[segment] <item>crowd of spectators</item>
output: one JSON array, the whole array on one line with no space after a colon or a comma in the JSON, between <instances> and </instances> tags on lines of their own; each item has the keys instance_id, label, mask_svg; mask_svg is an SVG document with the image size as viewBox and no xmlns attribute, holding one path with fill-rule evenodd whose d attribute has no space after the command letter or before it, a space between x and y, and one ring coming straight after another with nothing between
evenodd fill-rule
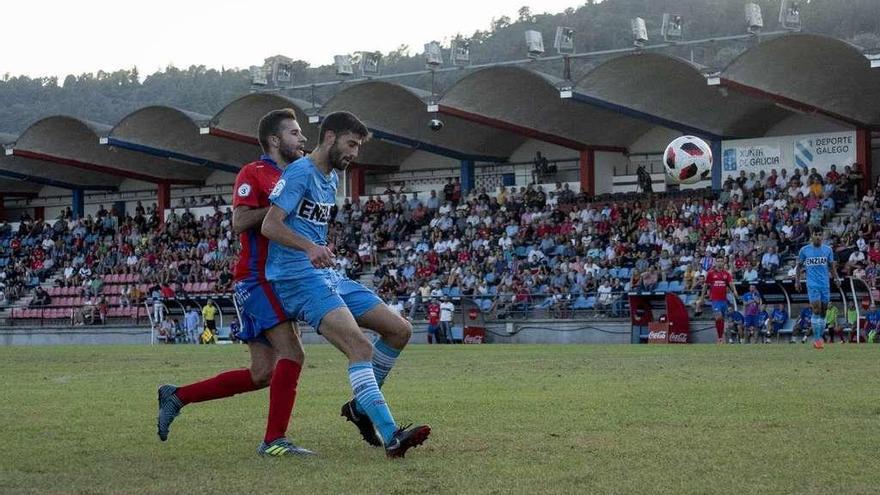
<instances>
[{"instance_id":1,"label":"crowd of spectators","mask_svg":"<svg viewBox=\"0 0 880 495\"><path fill-rule=\"evenodd\" d=\"M872 190L859 191L860 174L849 167L840 172L835 168L826 174L780 171L727 177L720 192L704 191L664 195L635 194L591 199L560 183L550 192L540 185L506 188L492 194L481 188L463 195L460 182L450 179L443 189L428 194L393 192L343 204L333 210L329 237L339 268L356 280L367 270L383 300L404 299L410 315L423 310L428 302L448 295L474 298L482 309L503 316L535 307L563 317L578 298L595 297L595 307L614 316L623 314L622 294L628 290L651 291L673 281L681 291L701 292L704 275L720 255L737 280L745 282L793 276L793 257L816 228L826 231L845 274L857 276L876 288L880 258L880 180ZM139 282L123 288L118 302L122 307L185 295L185 284L210 282L218 294L232 292L232 267L240 246L231 229L231 208L221 206L222 197L211 214L198 218L187 207L177 208L161 224L155 206L138 205L126 216L101 206L95 214L76 220L68 209L52 225L24 217L17 232L0 223L0 248L7 265L0 272L0 297L11 302L52 274L57 287L76 287L92 308L105 307L103 275L135 275ZM37 307L51 304L51 296L37 290L31 303ZM834 217L841 207L853 201L858 205L849 215Z\"/></svg>"},{"instance_id":2,"label":"crowd of spectators","mask_svg":"<svg viewBox=\"0 0 880 495\"><path fill-rule=\"evenodd\" d=\"M565 183L548 193L539 185L501 190L494 196L481 189L459 198L444 191L441 199L434 190L425 199L416 194L395 193L370 197L363 203L346 201L339 210L330 233L338 252L358 254L339 261L350 274L364 264L377 264L372 282L385 299L400 298L421 309L423 304L444 294L470 296L487 302L481 307L501 313L536 307L560 315L579 297L595 296L596 307L617 316L622 311L621 294L627 290L651 291L672 281L682 291L700 292L706 272L720 256L738 281L745 282L794 277L794 257L816 228L825 232L837 253L844 275L855 275L876 287L880 248L880 185L859 195L860 173L848 166L841 172L835 167L823 176L815 172L777 170L727 177L719 193L689 191L678 195L634 195L629 198L594 199L572 192ZM853 214L834 218L842 206L854 200L859 204Z\"/></svg>"}]
</instances>

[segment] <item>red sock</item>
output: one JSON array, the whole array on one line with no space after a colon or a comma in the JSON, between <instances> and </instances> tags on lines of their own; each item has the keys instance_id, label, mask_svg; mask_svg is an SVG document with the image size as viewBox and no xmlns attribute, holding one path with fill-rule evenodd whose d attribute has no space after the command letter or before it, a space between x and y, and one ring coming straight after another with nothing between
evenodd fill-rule
<instances>
[{"instance_id":1,"label":"red sock","mask_svg":"<svg viewBox=\"0 0 880 495\"><path fill-rule=\"evenodd\" d=\"M276 362L271 381L269 395L269 410L264 440L267 444L281 437L285 436L294 405L298 380L301 370L301 364L289 359L281 359Z\"/></svg>"},{"instance_id":2,"label":"red sock","mask_svg":"<svg viewBox=\"0 0 880 495\"><path fill-rule=\"evenodd\" d=\"M717 319L716 321L715 319L715 324L717 336L718 339L722 339L724 335L724 323L723 319Z\"/></svg>"},{"instance_id":3,"label":"red sock","mask_svg":"<svg viewBox=\"0 0 880 495\"><path fill-rule=\"evenodd\" d=\"M183 404L207 401L232 396L241 393L249 392L261 388L254 384L249 369L237 369L221 373L212 378L178 388L176 394Z\"/></svg>"}]
</instances>

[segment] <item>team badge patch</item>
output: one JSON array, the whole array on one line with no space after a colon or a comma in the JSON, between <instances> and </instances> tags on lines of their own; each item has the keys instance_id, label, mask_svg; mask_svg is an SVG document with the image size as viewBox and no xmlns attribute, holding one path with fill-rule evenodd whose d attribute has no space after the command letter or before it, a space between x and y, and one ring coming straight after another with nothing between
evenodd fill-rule
<instances>
[{"instance_id":1,"label":"team badge patch","mask_svg":"<svg viewBox=\"0 0 880 495\"><path fill-rule=\"evenodd\" d=\"M252 189L250 185L246 183L244 183L239 186L237 193L239 197L247 197L250 193Z\"/></svg>"},{"instance_id":2,"label":"team badge patch","mask_svg":"<svg viewBox=\"0 0 880 495\"><path fill-rule=\"evenodd\" d=\"M275 185L270 195L270 198L273 199L280 195L280 194L283 190L286 184L286 182L284 179L280 179Z\"/></svg>"}]
</instances>

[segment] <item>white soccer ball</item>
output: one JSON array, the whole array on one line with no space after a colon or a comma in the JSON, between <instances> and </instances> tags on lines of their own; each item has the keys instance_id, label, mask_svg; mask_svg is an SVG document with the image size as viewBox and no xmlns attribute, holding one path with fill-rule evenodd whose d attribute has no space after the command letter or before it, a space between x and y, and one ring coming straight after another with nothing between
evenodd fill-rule
<instances>
[{"instance_id":1,"label":"white soccer ball","mask_svg":"<svg viewBox=\"0 0 880 495\"><path fill-rule=\"evenodd\" d=\"M713 159L711 148L704 140L694 136L681 136L672 141L665 149L663 163L667 175L674 183L693 184L705 179L711 178Z\"/></svg>"}]
</instances>

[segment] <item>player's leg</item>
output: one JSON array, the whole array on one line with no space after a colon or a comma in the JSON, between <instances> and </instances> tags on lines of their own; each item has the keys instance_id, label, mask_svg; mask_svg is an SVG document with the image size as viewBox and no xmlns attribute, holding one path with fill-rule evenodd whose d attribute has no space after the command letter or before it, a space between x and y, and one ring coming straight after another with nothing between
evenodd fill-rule
<instances>
[{"instance_id":1,"label":"player's leg","mask_svg":"<svg viewBox=\"0 0 880 495\"><path fill-rule=\"evenodd\" d=\"M371 363L377 384L381 388L399 356L402 349L407 345L412 334L412 326L407 320L393 312L371 291L358 283L347 279L338 280L337 290L359 326L374 331L381 337L373 343ZM341 407L341 415L356 425L367 444L378 446L379 442L368 416L357 400L353 399Z\"/></svg>"},{"instance_id":2,"label":"player's leg","mask_svg":"<svg viewBox=\"0 0 880 495\"><path fill-rule=\"evenodd\" d=\"M268 383L268 374L263 368L251 369L241 368L222 372L214 377L179 387L168 384L161 386L158 391L158 397L159 409L157 421L157 429L160 440L165 441L168 436L171 424L185 405L223 398L264 388ZM255 352L252 345L250 351ZM257 356L261 355L258 349ZM252 355L252 360L256 358Z\"/></svg>"},{"instance_id":3,"label":"player's leg","mask_svg":"<svg viewBox=\"0 0 880 495\"><path fill-rule=\"evenodd\" d=\"M412 334L412 327L411 323L392 311L385 304L379 304L355 319L359 326L375 331L381 337L373 344L373 351L372 362L377 381L381 387L394 365L403 348L407 345Z\"/></svg>"},{"instance_id":4,"label":"player's leg","mask_svg":"<svg viewBox=\"0 0 880 495\"><path fill-rule=\"evenodd\" d=\"M714 314L717 339L719 343L723 343L724 335L724 325L725 327L724 319L727 305L725 301L712 301L713 314Z\"/></svg>"},{"instance_id":5,"label":"player's leg","mask_svg":"<svg viewBox=\"0 0 880 495\"><path fill-rule=\"evenodd\" d=\"M823 303L822 303L820 291L812 288L808 287L808 296L813 313L811 320L811 323L813 331L813 344L814 348L820 349L824 347L824 338L823 338L825 327L825 308Z\"/></svg>"},{"instance_id":6,"label":"player's leg","mask_svg":"<svg viewBox=\"0 0 880 495\"><path fill-rule=\"evenodd\" d=\"M266 429L263 442L257 450L261 455L282 456L293 455L306 456L315 454L311 451L296 446L287 439L286 433L293 410L297 393L297 386L304 359L304 352L296 324L289 321L283 321L262 334L270 345L271 353L269 366L272 370L269 388L269 409Z\"/></svg>"},{"instance_id":7,"label":"player's leg","mask_svg":"<svg viewBox=\"0 0 880 495\"><path fill-rule=\"evenodd\" d=\"M275 292L284 304L286 312L291 315L302 315L305 320L332 344L345 354L349 361L348 373L354 397L380 434L385 445L387 455L391 457L402 457L408 449L422 443L430 433L430 428L426 426L398 429L388 406L378 386L371 362L373 347L358 325L342 298L335 285L331 286L332 280L319 271L310 277L292 282L278 282L274 284Z\"/></svg>"},{"instance_id":8,"label":"player's leg","mask_svg":"<svg viewBox=\"0 0 880 495\"><path fill-rule=\"evenodd\" d=\"M385 446L388 457L403 457L408 449L419 445L425 441L430 433L430 427L424 426L398 428L375 378L371 362L373 349L369 341L359 328L350 311L345 307L338 307L325 315L321 320L319 328L323 336L346 355L349 360L349 377L353 393L358 405L366 414L379 433Z\"/></svg>"}]
</instances>

